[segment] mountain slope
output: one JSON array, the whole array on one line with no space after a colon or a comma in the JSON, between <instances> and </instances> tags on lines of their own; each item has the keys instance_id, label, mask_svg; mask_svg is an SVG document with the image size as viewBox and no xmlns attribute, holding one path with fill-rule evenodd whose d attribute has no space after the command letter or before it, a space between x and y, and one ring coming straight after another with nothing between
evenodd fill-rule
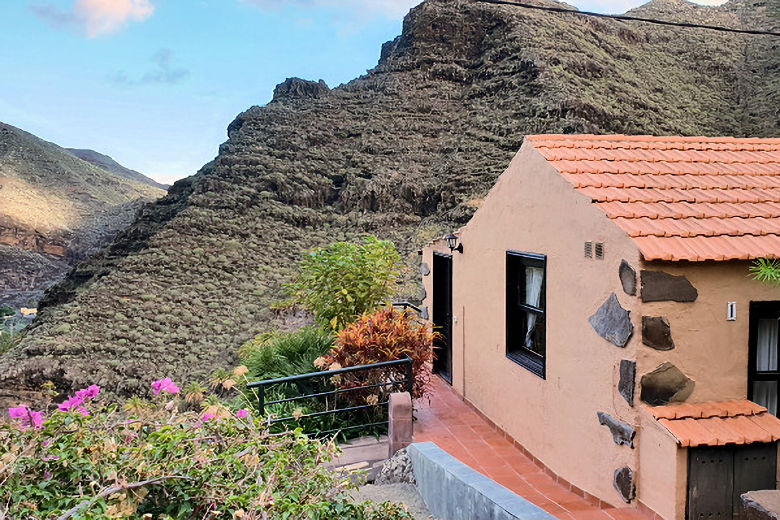
<instances>
[{"instance_id":1,"label":"mountain slope","mask_svg":"<svg viewBox=\"0 0 780 520\"><path fill-rule=\"evenodd\" d=\"M80 149L66 148L65 150L75 156L91 164L109 172L131 180L152 186L160 189L167 190L169 186L159 183L137 171L128 168L118 163L111 157L89 149Z\"/></svg>"},{"instance_id":2,"label":"mountain slope","mask_svg":"<svg viewBox=\"0 0 780 520\"><path fill-rule=\"evenodd\" d=\"M197 378L231 359L236 346L275 321L267 305L276 299L304 249L370 232L396 241L409 268L398 288L399 297L418 298L416 249L428 240L463 225L521 144L524 133L569 132L779 136L777 89L766 86L779 61L774 42L755 36L746 47L744 36L697 30L683 30L499 6L470 0L427 0L406 17L402 35L383 46L378 66L366 75L331 90L324 84L291 79L279 85L270 105L248 109L231 123L218 157L194 177L176 183L166 197L150 207L108 248L82 265L47 295L44 311L21 345L0 359L0 384L6 388L32 388L50 378L62 389L95 382L120 394L141 390L152 377ZM683 17L704 17L723 24L739 24L744 5L750 7L753 26L769 26L777 21L761 1L708 8L667 0L645 6L645 13L680 12Z\"/></svg>"},{"instance_id":3,"label":"mountain slope","mask_svg":"<svg viewBox=\"0 0 780 520\"><path fill-rule=\"evenodd\" d=\"M157 198L162 194L161 190L116 176L74 157L61 148L14 127L0 122L0 303L34 306L46 288L63 276L72 265L109 242L118 231L132 222L140 206Z\"/></svg>"}]
</instances>

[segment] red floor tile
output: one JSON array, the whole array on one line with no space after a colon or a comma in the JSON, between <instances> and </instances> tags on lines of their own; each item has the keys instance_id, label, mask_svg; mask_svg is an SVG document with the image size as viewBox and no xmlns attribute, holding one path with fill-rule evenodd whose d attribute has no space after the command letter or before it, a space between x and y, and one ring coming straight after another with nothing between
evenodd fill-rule
<instances>
[{"instance_id":1,"label":"red floor tile","mask_svg":"<svg viewBox=\"0 0 780 520\"><path fill-rule=\"evenodd\" d=\"M578 496L546 474L536 464L492 426L464 403L451 387L438 378L434 378L434 390L430 403L423 401L415 401L414 441L419 442L431 441L460 461L548 512L560 520L649 520L648 516L633 508L611 508L602 509Z\"/></svg>"}]
</instances>

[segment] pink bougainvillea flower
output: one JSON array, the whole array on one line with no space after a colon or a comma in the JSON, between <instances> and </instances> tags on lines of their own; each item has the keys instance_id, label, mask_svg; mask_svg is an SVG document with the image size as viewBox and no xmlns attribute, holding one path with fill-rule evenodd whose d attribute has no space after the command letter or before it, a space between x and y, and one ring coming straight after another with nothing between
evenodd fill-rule
<instances>
[{"instance_id":1,"label":"pink bougainvillea flower","mask_svg":"<svg viewBox=\"0 0 780 520\"><path fill-rule=\"evenodd\" d=\"M18 420L21 426L24 428L31 426L38 429L43 427L43 414L39 411L34 411L23 405L18 407L8 409L9 416L13 419Z\"/></svg>"},{"instance_id":2,"label":"pink bougainvillea flower","mask_svg":"<svg viewBox=\"0 0 780 520\"><path fill-rule=\"evenodd\" d=\"M95 398L98 394L100 390L99 386L93 384L86 388L80 390L76 392L75 396L83 400L90 400Z\"/></svg>"},{"instance_id":3,"label":"pink bougainvillea flower","mask_svg":"<svg viewBox=\"0 0 780 520\"><path fill-rule=\"evenodd\" d=\"M249 416L249 412L245 409L240 409L236 412L236 416L241 419L243 419Z\"/></svg>"},{"instance_id":4,"label":"pink bougainvillea flower","mask_svg":"<svg viewBox=\"0 0 780 520\"><path fill-rule=\"evenodd\" d=\"M172 382L170 378L164 378L164 379L153 381L152 384L153 393L156 395L162 392L172 394L176 394L179 392L179 388Z\"/></svg>"},{"instance_id":5,"label":"pink bougainvillea flower","mask_svg":"<svg viewBox=\"0 0 780 520\"><path fill-rule=\"evenodd\" d=\"M206 422L212 419L214 419L214 415L209 413L204 413L201 418L202 422Z\"/></svg>"},{"instance_id":6,"label":"pink bougainvillea flower","mask_svg":"<svg viewBox=\"0 0 780 520\"><path fill-rule=\"evenodd\" d=\"M90 385L89 387L79 390L72 396L70 396L64 401L58 405L58 410L63 412L74 411L79 413L84 416L88 416L89 415L82 405L87 401L94 399L98 394L101 388L97 385Z\"/></svg>"}]
</instances>

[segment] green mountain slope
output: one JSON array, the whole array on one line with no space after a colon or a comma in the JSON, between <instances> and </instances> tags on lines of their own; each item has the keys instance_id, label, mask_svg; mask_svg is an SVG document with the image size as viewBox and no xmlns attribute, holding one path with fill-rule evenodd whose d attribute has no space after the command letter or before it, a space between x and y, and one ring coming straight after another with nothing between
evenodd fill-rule
<instances>
[{"instance_id":1,"label":"green mountain slope","mask_svg":"<svg viewBox=\"0 0 780 520\"><path fill-rule=\"evenodd\" d=\"M131 223L140 206L159 197L163 191L107 172L73 156L61 148L7 124L0 123L0 304L35 306L45 289L62 277L72 265L109 243L117 232Z\"/></svg>"},{"instance_id":2,"label":"green mountain slope","mask_svg":"<svg viewBox=\"0 0 780 520\"><path fill-rule=\"evenodd\" d=\"M63 389L95 382L120 394L144 389L149 379L164 376L190 380L230 361L237 345L280 319L268 309L304 249L366 233L394 239L408 266L398 297L418 298L416 251L426 241L465 223L528 133L569 132L779 136L776 74L779 56L774 40L700 30L685 30L513 8L469 0L427 0L405 18L402 36L384 45L378 66L363 76L330 91L324 84L292 79L278 86L273 103L245 111L232 123L218 157L195 176L175 184L166 197L150 207L110 247L80 266L47 296L43 313L20 346L0 360L0 387L29 389L50 378ZM672 15L726 24L772 27L777 15L761 1L730 3L717 9L664 0L642 7L644 14ZM749 9L750 20L740 18Z\"/></svg>"}]
</instances>

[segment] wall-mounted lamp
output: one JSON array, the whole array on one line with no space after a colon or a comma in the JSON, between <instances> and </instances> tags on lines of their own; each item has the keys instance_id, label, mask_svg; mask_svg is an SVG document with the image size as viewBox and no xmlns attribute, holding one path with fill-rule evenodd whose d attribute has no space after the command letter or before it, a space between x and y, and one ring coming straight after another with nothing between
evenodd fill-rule
<instances>
[{"instance_id":1,"label":"wall-mounted lamp","mask_svg":"<svg viewBox=\"0 0 780 520\"><path fill-rule=\"evenodd\" d=\"M444 237L451 252L456 251L462 254L463 252L463 247L462 243L458 245L458 237L453 234L449 234Z\"/></svg>"}]
</instances>

